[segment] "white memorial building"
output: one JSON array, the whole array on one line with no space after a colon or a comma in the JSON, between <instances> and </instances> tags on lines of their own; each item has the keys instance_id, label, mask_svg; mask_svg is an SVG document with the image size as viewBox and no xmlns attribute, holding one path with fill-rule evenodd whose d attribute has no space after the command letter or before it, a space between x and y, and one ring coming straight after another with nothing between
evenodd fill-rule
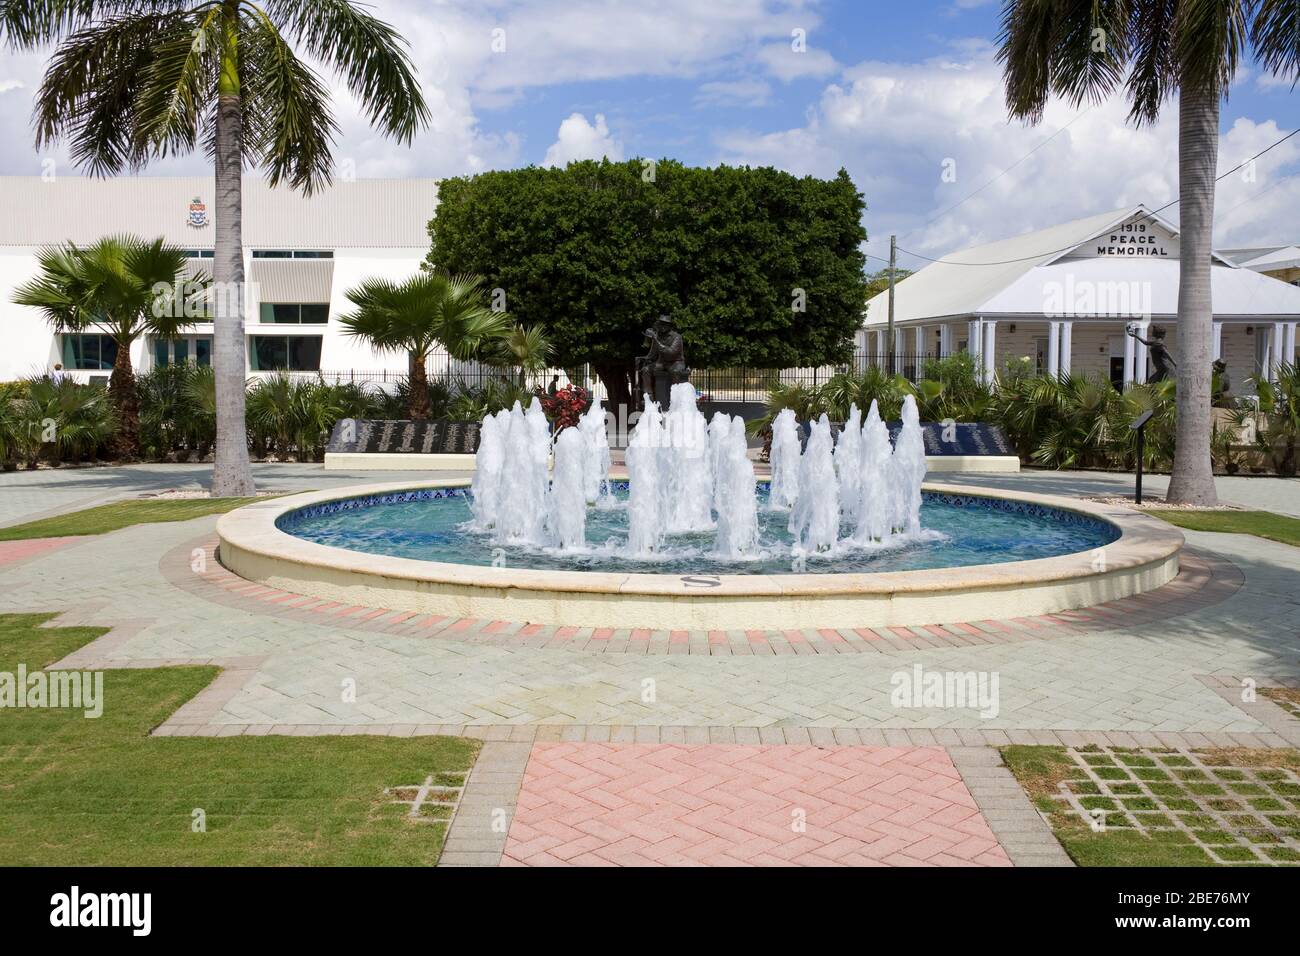
<instances>
[{"instance_id":1,"label":"white memorial building","mask_svg":"<svg viewBox=\"0 0 1300 956\"><path fill-rule=\"evenodd\" d=\"M331 377L407 372L405 356L374 352L369 346L341 334L337 318L349 310L346 291L372 275L400 279L415 273L431 247L427 227L436 207L436 181L429 179L339 181L309 198L287 188L271 188L260 178L245 177L243 192L243 237L246 281L246 355L250 377L283 367L296 372L324 371ZM211 177L125 177L105 180L67 176L47 181L40 177L0 177L0 329L5 347L0 350L0 381L50 372L57 364L78 380L108 379L117 346L100 333L55 334L39 309L13 304L13 291L36 275L39 248L70 241L84 245L109 234L132 233L148 239L160 237L188 251L195 268L211 273L214 237L214 189ZM131 358L137 372L172 362L210 363L213 328L209 322L196 324L175 340L150 339L135 342Z\"/></svg>"},{"instance_id":2,"label":"white memorial building","mask_svg":"<svg viewBox=\"0 0 1300 956\"><path fill-rule=\"evenodd\" d=\"M1149 341L1152 325L1165 329L1167 349L1176 357L1179 250L1178 228L1140 204L949 254L895 284L895 369L914 377L920 359L972 352L986 381L1013 361L1026 359L1038 374L1101 373L1121 388L1145 381L1152 371L1146 346L1125 333L1133 325ZM1300 277L1300 248L1278 247L1215 252L1212 267L1213 357L1225 361L1234 394L1243 394L1246 378L1274 374L1279 363L1295 361L1297 324L1300 320L1300 287L1289 281ZM884 365L887 334L888 292L871 298L858 346Z\"/></svg>"}]
</instances>

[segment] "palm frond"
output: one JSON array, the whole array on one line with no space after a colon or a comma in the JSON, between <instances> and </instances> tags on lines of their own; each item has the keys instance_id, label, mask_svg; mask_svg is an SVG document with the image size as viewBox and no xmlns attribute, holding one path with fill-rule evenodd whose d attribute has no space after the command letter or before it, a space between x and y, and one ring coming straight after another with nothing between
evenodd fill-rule
<instances>
[{"instance_id":1,"label":"palm frond","mask_svg":"<svg viewBox=\"0 0 1300 956\"><path fill-rule=\"evenodd\" d=\"M394 28L348 0L267 0L263 7L272 20L283 27L308 54L332 66L339 74L367 112L372 122L400 142L409 142L417 130L428 123L430 115L408 54L406 42Z\"/></svg>"}]
</instances>

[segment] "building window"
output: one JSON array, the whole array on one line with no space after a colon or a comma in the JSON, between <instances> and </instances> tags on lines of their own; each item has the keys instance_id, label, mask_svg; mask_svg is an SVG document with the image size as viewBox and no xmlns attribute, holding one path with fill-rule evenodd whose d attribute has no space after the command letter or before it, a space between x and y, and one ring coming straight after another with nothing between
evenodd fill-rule
<instances>
[{"instance_id":1,"label":"building window","mask_svg":"<svg viewBox=\"0 0 1300 956\"><path fill-rule=\"evenodd\" d=\"M64 334L62 343L63 365L66 370L112 370L117 354L117 344L110 336L103 334L83 333L85 334Z\"/></svg>"},{"instance_id":2,"label":"building window","mask_svg":"<svg viewBox=\"0 0 1300 956\"><path fill-rule=\"evenodd\" d=\"M154 362L156 366L165 366L173 364L181 364L191 361L198 366L207 366L211 365L212 336L180 337L171 341L161 338L154 338Z\"/></svg>"},{"instance_id":3,"label":"building window","mask_svg":"<svg viewBox=\"0 0 1300 956\"><path fill-rule=\"evenodd\" d=\"M267 249L263 250L253 250L252 259L329 259L333 257L333 250L302 250L280 249Z\"/></svg>"},{"instance_id":4,"label":"building window","mask_svg":"<svg viewBox=\"0 0 1300 956\"><path fill-rule=\"evenodd\" d=\"M210 249L187 249L183 252L187 258L196 259L210 259L214 258L214 250Z\"/></svg>"},{"instance_id":5,"label":"building window","mask_svg":"<svg viewBox=\"0 0 1300 956\"><path fill-rule=\"evenodd\" d=\"M322 340L321 336L282 336L254 335L250 341L249 366L251 371L273 371L277 370L300 371L320 371Z\"/></svg>"},{"instance_id":6,"label":"building window","mask_svg":"<svg viewBox=\"0 0 1300 956\"><path fill-rule=\"evenodd\" d=\"M270 324L325 324L328 320L329 303L261 303L260 308L260 322Z\"/></svg>"}]
</instances>

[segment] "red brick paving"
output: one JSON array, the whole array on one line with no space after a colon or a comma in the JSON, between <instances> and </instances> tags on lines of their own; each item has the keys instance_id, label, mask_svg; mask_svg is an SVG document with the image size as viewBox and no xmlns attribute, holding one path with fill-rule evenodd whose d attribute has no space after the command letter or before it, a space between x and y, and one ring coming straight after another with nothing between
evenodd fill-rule
<instances>
[{"instance_id":1,"label":"red brick paving","mask_svg":"<svg viewBox=\"0 0 1300 956\"><path fill-rule=\"evenodd\" d=\"M718 745L701 746L582 743L537 743L533 747L505 848L503 865L999 865L1011 865L943 748L764 746Z\"/></svg>"},{"instance_id":2,"label":"red brick paving","mask_svg":"<svg viewBox=\"0 0 1300 956\"><path fill-rule=\"evenodd\" d=\"M70 542L80 540L79 536L65 536L61 537L39 538L0 542L0 567L45 554L57 550Z\"/></svg>"}]
</instances>

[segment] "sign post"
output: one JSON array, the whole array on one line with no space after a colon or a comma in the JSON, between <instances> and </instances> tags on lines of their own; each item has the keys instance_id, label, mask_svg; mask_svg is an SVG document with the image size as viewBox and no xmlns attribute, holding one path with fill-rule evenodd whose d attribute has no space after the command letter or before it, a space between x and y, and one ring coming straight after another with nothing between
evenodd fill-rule
<instances>
[{"instance_id":1,"label":"sign post","mask_svg":"<svg viewBox=\"0 0 1300 956\"><path fill-rule=\"evenodd\" d=\"M1142 484L1144 461L1144 432L1145 426L1155 412L1151 408L1139 414L1128 426L1137 433L1137 445L1135 479L1135 504L1142 505Z\"/></svg>"}]
</instances>

